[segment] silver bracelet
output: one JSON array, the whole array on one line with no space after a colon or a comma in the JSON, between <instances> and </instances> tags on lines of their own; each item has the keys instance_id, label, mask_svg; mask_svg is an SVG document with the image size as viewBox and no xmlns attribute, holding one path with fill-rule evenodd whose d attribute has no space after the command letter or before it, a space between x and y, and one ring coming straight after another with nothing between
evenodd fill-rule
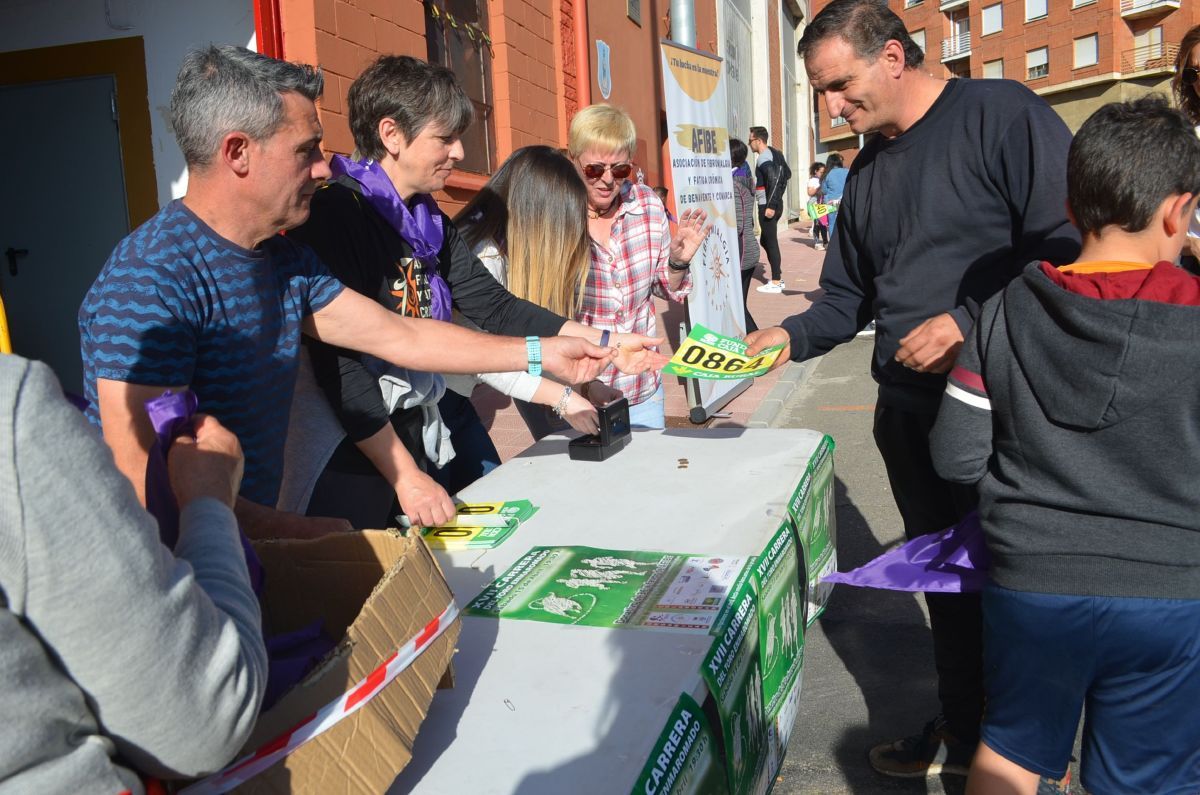
<instances>
[{"instance_id":1,"label":"silver bracelet","mask_svg":"<svg viewBox=\"0 0 1200 795\"><path fill-rule=\"evenodd\" d=\"M572 389L570 386L566 386L561 397L556 404L552 408L553 412L558 418L562 419L566 410L569 399L572 393Z\"/></svg>"}]
</instances>

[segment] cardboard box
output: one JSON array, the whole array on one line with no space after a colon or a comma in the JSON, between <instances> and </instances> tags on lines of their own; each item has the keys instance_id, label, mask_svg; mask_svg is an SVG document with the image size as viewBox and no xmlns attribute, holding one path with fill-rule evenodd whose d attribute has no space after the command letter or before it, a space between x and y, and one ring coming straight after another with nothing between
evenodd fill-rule
<instances>
[{"instance_id":1,"label":"cardboard box","mask_svg":"<svg viewBox=\"0 0 1200 795\"><path fill-rule=\"evenodd\" d=\"M432 619L443 613L454 597L423 539L404 537L393 531L365 531L305 541L280 540L255 544L268 576L262 601L264 624L269 633L290 632L323 617L327 633L343 638L329 659L261 716L245 749L250 754L292 729L381 667L398 648L420 635ZM435 690L446 677L461 626L457 617L406 669L362 707L235 790L244 793L377 793L385 791L411 758L414 739L428 709Z\"/></svg>"}]
</instances>

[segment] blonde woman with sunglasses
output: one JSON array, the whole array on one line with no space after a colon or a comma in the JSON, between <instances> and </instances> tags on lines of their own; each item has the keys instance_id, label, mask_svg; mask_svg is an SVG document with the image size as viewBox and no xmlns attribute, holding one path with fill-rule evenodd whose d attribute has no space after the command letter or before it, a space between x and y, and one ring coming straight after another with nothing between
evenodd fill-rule
<instances>
[{"instance_id":1,"label":"blonde woman with sunglasses","mask_svg":"<svg viewBox=\"0 0 1200 795\"><path fill-rule=\"evenodd\" d=\"M629 181L637 142L635 125L625 111L600 103L583 109L573 117L569 131L568 153L586 186L590 266L577 319L586 325L617 331L656 336L656 320L653 296L682 302L691 290L690 266L692 259L711 227L703 210L688 210L680 216L674 240L664 206L649 187ZM622 375L611 369L601 374L602 383L623 393L630 403L632 426L659 429L666 427L661 374L653 370L634 375Z\"/></svg>"},{"instance_id":2,"label":"blonde woman with sunglasses","mask_svg":"<svg viewBox=\"0 0 1200 795\"><path fill-rule=\"evenodd\" d=\"M1175 72L1172 82L1172 88L1179 108L1196 128L1200 136L1200 24L1189 30L1181 41L1175 65ZM1194 274L1200 274L1200 208L1197 207L1188 231L1188 246L1184 250L1181 260L1181 265Z\"/></svg>"}]
</instances>

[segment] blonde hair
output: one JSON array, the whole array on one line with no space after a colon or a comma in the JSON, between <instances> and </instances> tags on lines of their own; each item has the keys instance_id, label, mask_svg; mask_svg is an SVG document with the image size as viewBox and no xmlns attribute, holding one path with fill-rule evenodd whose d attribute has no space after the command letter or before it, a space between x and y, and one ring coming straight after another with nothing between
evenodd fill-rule
<instances>
[{"instance_id":1,"label":"blonde hair","mask_svg":"<svg viewBox=\"0 0 1200 795\"><path fill-rule=\"evenodd\" d=\"M582 299L582 288L588 272L590 239L587 226L586 190L571 161L559 151L547 146L538 145L519 148L502 165L478 194L454 219L472 248L488 240L496 242L507 255L509 292L567 318L575 317Z\"/></svg>"},{"instance_id":2,"label":"blonde hair","mask_svg":"<svg viewBox=\"0 0 1200 795\"><path fill-rule=\"evenodd\" d=\"M592 148L602 151L623 152L631 157L635 154L637 147L636 127L628 114L623 110L614 106L605 104L595 104L582 109L573 117L569 127L568 152L572 158L577 158L585 151Z\"/></svg>"}]
</instances>

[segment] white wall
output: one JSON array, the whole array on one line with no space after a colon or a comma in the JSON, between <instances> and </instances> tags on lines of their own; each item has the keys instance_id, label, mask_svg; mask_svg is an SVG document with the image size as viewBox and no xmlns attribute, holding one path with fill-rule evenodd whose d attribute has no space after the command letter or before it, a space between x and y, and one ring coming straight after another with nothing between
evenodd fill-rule
<instances>
[{"instance_id":1,"label":"white wall","mask_svg":"<svg viewBox=\"0 0 1200 795\"><path fill-rule=\"evenodd\" d=\"M0 52L30 49L99 40L139 36L144 40L154 159L160 205L182 195L186 189L186 168L166 122L169 97L183 54L192 46L223 42L255 48L253 0L69 0L0 0Z\"/></svg>"}]
</instances>

